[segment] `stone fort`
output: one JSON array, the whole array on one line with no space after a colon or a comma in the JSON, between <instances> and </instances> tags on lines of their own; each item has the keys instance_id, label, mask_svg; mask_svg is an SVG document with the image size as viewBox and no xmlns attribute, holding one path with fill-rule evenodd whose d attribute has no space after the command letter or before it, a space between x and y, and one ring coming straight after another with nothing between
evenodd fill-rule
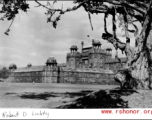
<instances>
[{"instance_id":1,"label":"stone fort","mask_svg":"<svg viewBox=\"0 0 152 120\"><path fill-rule=\"evenodd\" d=\"M121 70L124 66L126 62L126 58L120 58L121 60L121 64L116 57L112 58L112 48L102 49L101 45L102 45L100 41L96 40L92 40L92 45L89 47L84 47L84 43L82 40L81 45L81 52L78 51L78 47L76 45L72 45L69 52L66 57L66 63L58 64L56 59L54 57L50 57L46 60L46 64L44 65L36 66L32 66L32 64L29 64L25 67L19 68L14 64L10 64L9 68L11 72L10 76L8 80L10 82L25 82L46 83L66 83L95 84L116 84L113 78L115 74L116 71Z\"/></svg>"}]
</instances>

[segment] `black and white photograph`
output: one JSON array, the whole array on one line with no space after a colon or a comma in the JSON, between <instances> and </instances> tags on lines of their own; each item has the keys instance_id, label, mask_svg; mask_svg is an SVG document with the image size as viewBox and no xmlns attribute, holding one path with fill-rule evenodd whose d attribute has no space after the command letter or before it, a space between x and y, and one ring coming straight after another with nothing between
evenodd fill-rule
<instances>
[{"instance_id":1,"label":"black and white photograph","mask_svg":"<svg viewBox=\"0 0 152 120\"><path fill-rule=\"evenodd\" d=\"M71 1L51 0L1 0L0 3L0 84L0 109L3 110L17 109L26 110L61 110L96 110L100 111L101 119L103 114L108 117L111 115L127 115L129 114L139 116L143 115L147 116L152 115L152 57L152 0L75 0ZM14 118L19 116L20 112L12 113L9 111L0 112L0 118ZM41 111L37 113L32 112L32 116L37 115L50 117L51 115L45 111ZM27 115L24 112L22 117Z\"/></svg>"}]
</instances>

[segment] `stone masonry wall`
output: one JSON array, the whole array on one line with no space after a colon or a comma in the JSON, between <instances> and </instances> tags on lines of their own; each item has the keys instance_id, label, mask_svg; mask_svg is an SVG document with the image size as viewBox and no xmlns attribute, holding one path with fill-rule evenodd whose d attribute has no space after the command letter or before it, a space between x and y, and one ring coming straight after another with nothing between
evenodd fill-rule
<instances>
[{"instance_id":1,"label":"stone masonry wall","mask_svg":"<svg viewBox=\"0 0 152 120\"><path fill-rule=\"evenodd\" d=\"M64 83L81 84L101 84L106 85L104 84L113 85L117 84L114 80L114 74L110 73L94 72L89 72L91 71L86 72L82 71L69 71L61 70L63 71L54 70L52 71L44 71L34 72L16 73L12 73L10 77L11 81L9 82L17 82L28 83L26 82L33 83L31 82L40 83Z\"/></svg>"},{"instance_id":2,"label":"stone masonry wall","mask_svg":"<svg viewBox=\"0 0 152 120\"><path fill-rule=\"evenodd\" d=\"M58 82L63 83L72 83L77 84L75 83L84 84L101 84L105 85L106 84L110 85L114 85L118 84L114 81L113 77L114 79L114 74L103 73L87 72L83 72L69 71L71 72L67 71L62 71L60 74L60 81Z\"/></svg>"}]
</instances>

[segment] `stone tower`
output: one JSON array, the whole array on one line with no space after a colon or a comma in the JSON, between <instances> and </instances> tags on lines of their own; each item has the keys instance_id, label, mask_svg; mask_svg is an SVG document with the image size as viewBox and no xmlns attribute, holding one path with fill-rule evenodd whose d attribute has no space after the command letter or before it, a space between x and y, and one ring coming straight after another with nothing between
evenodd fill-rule
<instances>
[{"instance_id":1,"label":"stone tower","mask_svg":"<svg viewBox=\"0 0 152 120\"><path fill-rule=\"evenodd\" d=\"M106 51L106 52L108 56L108 58L111 58L112 56L112 49L111 48L107 48Z\"/></svg>"},{"instance_id":2,"label":"stone tower","mask_svg":"<svg viewBox=\"0 0 152 120\"><path fill-rule=\"evenodd\" d=\"M83 51L84 42L82 40L81 45L81 54Z\"/></svg>"},{"instance_id":3,"label":"stone tower","mask_svg":"<svg viewBox=\"0 0 152 120\"><path fill-rule=\"evenodd\" d=\"M76 45L72 45L70 49L70 53L67 54L67 67L69 68L76 69L74 68L79 68L81 59L81 54L78 52L77 51L78 49Z\"/></svg>"},{"instance_id":4,"label":"stone tower","mask_svg":"<svg viewBox=\"0 0 152 120\"><path fill-rule=\"evenodd\" d=\"M94 40L93 38L92 43L92 48L89 54L90 57L89 62L89 67L93 69L100 69L102 67L102 63L104 56L103 56L105 52L101 49L101 45L102 45L99 40Z\"/></svg>"},{"instance_id":5,"label":"stone tower","mask_svg":"<svg viewBox=\"0 0 152 120\"><path fill-rule=\"evenodd\" d=\"M52 70L57 68L57 63L56 59L52 56L48 58L46 62L46 65L49 70Z\"/></svg>"},{"instance_id":6,"label":"stone tower","mask_svg":"<svg viewBox=\"0 0 152 120\"><path fill-rule=\"evenodd\" d=\"M14 82L14 75L15 77L14 72L17 68L16 64L13 63L9 65L10 75L9 74L10 82Z\"/></svg>"},{"instance_id":7,"label":"stone tower","mask_svg":"<svg viewBox=\"0 0 152 120\"><path fill-rule=\"evenodd\" d=\"M44 82L47 83L56 83L57 81L57 63L56 59L52 56L48 58L46 62L46 65L44 74L45 78L44 76Z\"/></svg>"}]
</instances>

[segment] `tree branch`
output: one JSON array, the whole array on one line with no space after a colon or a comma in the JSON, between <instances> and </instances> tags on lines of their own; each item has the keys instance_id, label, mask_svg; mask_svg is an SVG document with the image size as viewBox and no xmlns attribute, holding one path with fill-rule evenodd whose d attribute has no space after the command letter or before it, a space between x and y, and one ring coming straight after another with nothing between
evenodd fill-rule
<instances>
[{"instance_id":1,"label":"tree branch","mask_svg":"<svg viewBox=\"0 0 152 120\"><path fill-rule=\"evenodd\" d=\"M140 34L140 37L144 39L137 41L140 45L141 42L143 42L142 47L142 51L144 48L145 43L146 45L147 39L147 38L151 29L150 30L152 19L152 7L151 9L152 4L152 0L151 0L149 6L148 10L147 8L147 13L145 17L145 19L143 23L143 27Z\"/></svg>"},{"instance_id":2,"label":"tree branch","mask_svg":"<svg viewBox=\"0 0 152 120\"><path fill-rule=\"evenodd\" d=\"M150 30L152 19L151 21L152 17L152 13L151 15L152 11L152 7L151 9L152 4L152 0L151 0L149 6L147 10L147 13L145 17L145 21L143 23L143 27L141 31L140 36L139 35L136 39L138 47L137 48L135 52L135 54L131 62L131 66L135 61L137 61L140 56L141 51L148 49L147 48L147 44L146 46L147 40L147 38L151 29Z\"/></svg>"},{"instance_id":3,"label":"tree branch","mask_svg":"<svg viewBox=\"0 0 152 120\"><path fill-rule=\"evenodd\" d=\"M35 1L36 3L43 7L47 9L47 10L60 12L60 14L65 14L63 13L74 11L81 7L86 1L86 0L81 3L78 5L71 8L67 8L67 9L63 11L62 9L52 9L42 4L36 0Z\"/></svg>"},{"instance_id":4,"label":"tree branch","mask_svg":"<svg viewBox=\"0 0 152 120\"><path fill-rule=\"evenodd\" d=\"M7 35L9 35L10 29L14 21L15 17L14 17L11 22L11 23L8 28L4 33Z\"/></svg>"},{"instance_id":5,"label":"tree branch","mask_svg":"<svg viewBox=\"0 0 152 120\"><path fill-rule=\"evenodd\" d=\"M93 32L93 27L91 19L91 16L88 10L88 15L90 23L91 28Z\"/></svg>"},{"instance_id":6,"label":"tree branch","mask_svg":"<svg viewBox=\"0 0 152 120\"><path fill-rule=\"evenodd\" d=\"M113 5L113 9L112 7L113 11L112 18L113 30L113 34L114 38L117 38L116 33L116 22L115 15L117 14L115 9Z\"/></svg>"},{"instance_id":7,"label":"tree branch","mask_svg":"<svg viewBox=\"0 0 152 120\"><path fill-rule=\"evenodd\" d=\"M138 12L143 14L143 15L147 13L143 10L141 9L139 9L139 8L127 3L123 3L125 6ZM117 1L112 0L114 1L110 0L103 0L103 2L111 3L111 4L115 5L122 6L122 3Z\"/></svg>"},{"instance_id":8,"label":"tree branch","mask_svg":"<svg viewBox=\"0 0 152 120\"><path fill-rule=\"evenodd\" d=\"M135 31L134 34L135 38L137 36L139 31L137 27L133 22L133 21L128 12L125 6L123 6L126 13L124 16L125 26L126 30L125 28L126 34L126 35L129 39L128 29L128 25L127 22L128 24L127 14L129 18L131 23L134 27L136 29L136 33ZM124 4L124 0L123 0L122 4Z\"/></svg>"},{"instance_id":9,"label":"tree branch","mask_svg":"<svg viewBox=\"0 0 152 120\"><path fill-rule=\"evenodd\" d=\"M105 13L104 16L104 29L105 33L108 33L107 28L107 24L106 20L107 16L107 13Z\"/></svg>"},{"instance_id":10,"label":"tree branch","mask_svg":"<svg viewBox=\"0 0 152 120\"><path fill-rule=\"evenodd\" d=\"M127 7L131 9L135 10L140 13L144 15L147 13L142 9L139 9L139 8L126 3L122 3L126 6L124 7Z\"/></svg>"}]
</instances>

